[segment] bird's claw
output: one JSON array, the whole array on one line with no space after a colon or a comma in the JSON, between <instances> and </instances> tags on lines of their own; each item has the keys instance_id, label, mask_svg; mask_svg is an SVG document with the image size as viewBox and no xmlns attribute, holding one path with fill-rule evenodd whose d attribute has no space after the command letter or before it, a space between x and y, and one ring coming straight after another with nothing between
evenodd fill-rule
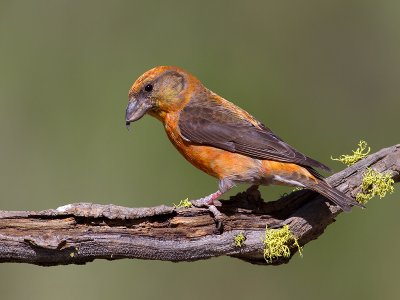
<instances>
[{"instance_id":1,"label":"bird's claw","mask_svg":"<svg viewBox=\"0 0 400 300\"><path fill-rule=\"evenodd\" d=\"M203 207L207 207L207 209L210 205L219 206L219 207L223 205L222 204L220 201L216 200L213 200L210 204L209 200L205 198L201 198L201 199L192 200L190 201L192 205L199 208Z\"/></svg>"},{"instance_id":2,"label":"bird's claw","mask_svg":"<svg viewBox=\"0 0 400 300\"><path fill-rule=\"evenodd\" d=\"M219 200L215 200L210 203L209 199L207 199L207 197L199 199L190 201L194 207L203 208L203 207L208 208L208 209L212 215L214 220L216 224L216 228L219 233L221 233L223 229L223 216L221 212L217 209L217 206L221 206L222 204Z\"/></svg>"},{"instance_id":3,"label":"bird's claw","mask_svg":"<svg viewBox=\"0 0 400 300\"><path fill-rule=\"evenodd\" d=\"M221 233L223 229L223 218L222 214L217 208L215 205L209 205L208 208L211 213L212 213L214 220L215 221L217 230Z\"/></svg>"}]
</instances>

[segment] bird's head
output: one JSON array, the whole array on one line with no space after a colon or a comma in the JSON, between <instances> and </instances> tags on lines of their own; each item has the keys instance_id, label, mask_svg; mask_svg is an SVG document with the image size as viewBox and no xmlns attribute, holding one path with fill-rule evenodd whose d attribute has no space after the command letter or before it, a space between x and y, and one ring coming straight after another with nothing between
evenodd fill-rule
<instances>
[{"instance_id":1,"label":"bird's head","mask_svg":"<svg viewBox=\"0 0 400 300\"><path fill-rule=\"evenodd\" d=\"M139 77L134 83L129 92L129 102L126 111L125 121L127 126L132 122L137 121L147 113L158 118L158 119L163 120L166 114L180 109L184 105L187 100L186 95L188 91L188 87L189 83L196 79L191 75L185 71L177 67L163 66L159 66L148 71Z\"/></svg>"}]
</instances>

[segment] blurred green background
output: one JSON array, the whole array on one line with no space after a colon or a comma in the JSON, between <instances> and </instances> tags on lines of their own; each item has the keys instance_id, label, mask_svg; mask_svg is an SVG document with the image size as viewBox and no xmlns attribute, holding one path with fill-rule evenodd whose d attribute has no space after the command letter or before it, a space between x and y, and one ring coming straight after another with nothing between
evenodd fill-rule
<instances>
[{"instance_id":1,"label":"blurred green background","mask_svg":"<svg viewBox=\"0 0 400 300\"><path fill-rule=\"evenodd\" d=\"M192 72L209 88L246 109L296 148L338 170L344 167L329 157L349 152L360 139L366 139L375 150L398 143L398 123L400 104L400 1L147 1L0 1L0 210L40 210L80 201L117 204L137 207L176 203L182 199L199 197L215 190L217 182L188 164L169 143L159 122L147 116L127 131L124 124L124 113L129 87L140 74L157 65L178 65ZM352 213L339 216L337 222L328 228L323 236L305 247L303 260L297 256L287 265L278 267L258 267L233 259L221 258L191 263L177 263L131 260L109 262L99 261L83 266L64 266L47 268L18 264L0 264L0 299L119 299L253 299L393 299L399 296L398 272L400 265L396 252L400 242L397 238L399 192L382 200L371 201L366 210L355 209ZM262 188L264 199L273 199L288 189Z\"/></svg>"}]
</instances>

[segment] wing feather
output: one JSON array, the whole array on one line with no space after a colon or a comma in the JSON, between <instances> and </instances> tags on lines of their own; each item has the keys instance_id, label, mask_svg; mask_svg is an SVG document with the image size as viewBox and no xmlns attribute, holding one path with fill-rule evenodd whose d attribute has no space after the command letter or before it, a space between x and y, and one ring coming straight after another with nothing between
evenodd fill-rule
<instances>
[{"instance_id":1,"label":"wing feather","mask_svg":"<svg viewBox=\"0 0 400 300\"><path fill-rule=\"evenodd\" d=\"M298 164L311 168L315 167L326 170L330 170L327 166L302 154L286 143L266 127L240 108L210 92L207 94L200 94L200 96L193 97L181 112L178 125L182 136L187 140L197 144L207 145L259 159L265 159Z\"/></svg>"}]
</instances>

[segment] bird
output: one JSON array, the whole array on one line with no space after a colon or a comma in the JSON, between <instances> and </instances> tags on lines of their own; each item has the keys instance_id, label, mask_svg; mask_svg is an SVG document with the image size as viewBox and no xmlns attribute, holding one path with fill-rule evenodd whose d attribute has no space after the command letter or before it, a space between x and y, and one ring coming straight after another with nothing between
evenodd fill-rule
<instances>
[{"instance_id":1,"label":"bird","mask_svg":"<svg viewBox=\"0 0 400 300\"><path fill-rule=\"evenodd\" d=\"M255 118L251 114L208 89L193 75L179 67L171 66L158 66L142 74L133 84L128 93L128 103L125 114L125 122L128 129L132 122L137 121L147 114L161 121L169 139L186 160L199 169L218 179L218 187L217 191L195 201L196 206L204 206L209 208L215 216L219 213L215 206L218 198L236 185L246 183L256 188L260 185L283 185L309 189L322 195L346 212L350 211L353 206L363 207L360 203L349 197L337 189L329 185L317 169L330 171L329 167L303 154L285 142L271 130Z\"/></svg>"}]
</instances>

